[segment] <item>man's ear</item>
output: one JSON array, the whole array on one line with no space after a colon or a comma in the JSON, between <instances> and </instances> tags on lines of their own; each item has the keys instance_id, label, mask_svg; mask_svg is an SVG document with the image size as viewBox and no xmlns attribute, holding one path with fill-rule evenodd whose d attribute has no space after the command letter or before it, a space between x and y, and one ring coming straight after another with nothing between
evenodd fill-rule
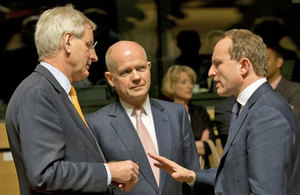
<instances>
[{"instance_id":1,"label":"man's ear","mask_svg":"<svg viewBox=\"0 0 300 195\"><path fill-rule=\"evenodd\" d=\"M240 61L240 71L242 75L242 76L246 75L249 71L251 64L248 58L242 58Z\"/></svg>"},{"instance_id":2,"label":"man's ear","mask_svg":"<svg viewBox=\"0 0 300 195\"><path fill-rule=\"evenodd\" d=\"M149 61L148 60L147 65L149 67L149 71L151 68L151 62Z\"/></svg>"},{"instance_id":3,"label":"man's ear","mask_svg":"<svg viewBox=\"0 0 300 195\"><path fill-rule=\"evenodd\" d=\"M148 60L147 65L149 69L150 77L151 75L151 62L149 61Z\"/></svg>"},{"instance_id":4,"label":"man's ear","mask_svg":"<svg viewBox=\"0 0 300 195\"><path fill-rule=\"evenodd\" d=\"M282 67L283 63L284 62L283 57L278 57L276 60L276 64L277 68L281 69L280 68Z\"/></svg>"},{"instance_id":5,"label":"man's ear","mask_svg":"<svg viewBox=\"0 0 300 195\"><path fill-rule=\"evenodd\" d=\"M62 39L63 45L63 47L66 52L66 53L70 54L71 52L71 38L72 34L70 32L66 32L63 36L63 41Z\"/></svg>"},{"instance_id":6,"label":"man's ear","mask_svg":"<svg viewBox=\"0 0 300 195\"><path fill-rule=\"evenodd\" d=\"M105 72L105 76L107 80L112 87L114 87L114 83L112 74L110 73L112 72Z\"/></svg>"}]
</instances>

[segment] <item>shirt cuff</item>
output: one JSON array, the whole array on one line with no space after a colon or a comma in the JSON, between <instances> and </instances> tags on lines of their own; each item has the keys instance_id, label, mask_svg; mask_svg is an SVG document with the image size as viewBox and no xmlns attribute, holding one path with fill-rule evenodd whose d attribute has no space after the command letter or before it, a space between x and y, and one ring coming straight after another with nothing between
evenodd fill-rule
<instances>
[{"instance_id":1,"label":"shirt cuff","mask_svg":"<svg viewBox=\"0 0 300 195\"><path fill-rule=\"evenodd\" d=\"M110 185L111 183L111 174L109 169L106 163L104 163L105 169L106 167L107 175L107 185Z\"/></svg>"}]
</instances>

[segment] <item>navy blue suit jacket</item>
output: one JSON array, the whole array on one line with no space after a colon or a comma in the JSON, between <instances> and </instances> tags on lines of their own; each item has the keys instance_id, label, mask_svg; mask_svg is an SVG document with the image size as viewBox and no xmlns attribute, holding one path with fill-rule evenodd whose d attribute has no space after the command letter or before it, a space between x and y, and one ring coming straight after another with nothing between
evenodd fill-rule
<instances>
[{"instance_id":1,"label":"navy blue suit jacket","mask_svg":"<svg viewBox=\"0 0 300 195\"><path fill-rule=\"evenodd\" d=\"M206 183L215 184L215 195L244 194L258 194L262 195L279 194L296 194L300 192L300 128L296 116L287 103L279 94L272 89L270 85L266 82L259 87L248 100L239 115L235 125L228 137L218 169L200 170L197 174L197 183Z\"/></svg>"}]
</instances>

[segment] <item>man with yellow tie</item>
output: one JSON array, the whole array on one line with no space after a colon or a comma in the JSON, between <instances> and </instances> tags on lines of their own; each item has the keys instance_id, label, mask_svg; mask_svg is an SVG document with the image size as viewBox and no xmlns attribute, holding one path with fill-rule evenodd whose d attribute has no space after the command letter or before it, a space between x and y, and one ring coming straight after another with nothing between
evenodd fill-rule
<instances>
[{"instance_id":1,"label":"man with yellow tie","mask_svg":"<svg viewBox=\"0 0 300 195\"><path fill-rule=\"evenodd\" d=\"M131 41L119 41L110 47L106 54L106 62L108 70L105 75L109 83L116 89L119 99L103 108L93 114L86 117L88 125L95 135L108 161L129 159L139 164L139 181L129 194L134 195L174 195L189 194L189 186L178 182L174 180L165 172L161 171L154 166L154 161L146 156L148 152L166 156L181 165L188 167L193 170L200 170L199 163L195 141L186 110L182 104L177 104L156 99L149 97L148 92L150 88L151 81L150 74L151 62L147 61L147 57L145 51L142 46L135 42ZM114 194L128 194L115 189Z\"/></svg>"},{"instance_id":2,"label":"man with yellow tie","mask_svg":"<svg viewBox=\"0 0 300 195\"><path fill-rule=\"evenodd\" d=\"M8 105L5 119L10 145L17 171L20 187L20 194L24 195L41 194L110 194L113 188L127 191L131 190L138 180L139 169L137 164L129 160L120 162L106 162L103 153L90 129L85 122L77 99L75 90L71 84L87 77L90 65L98 60L94 49L95 45L93 35L96 25L80 12L74 9L72 4L47 10L41 15L36 25L35 40L40 62L32 74L21 83L14 93ZM119 189L110 183L125 184Z\"/></svg>"}]
</instances>

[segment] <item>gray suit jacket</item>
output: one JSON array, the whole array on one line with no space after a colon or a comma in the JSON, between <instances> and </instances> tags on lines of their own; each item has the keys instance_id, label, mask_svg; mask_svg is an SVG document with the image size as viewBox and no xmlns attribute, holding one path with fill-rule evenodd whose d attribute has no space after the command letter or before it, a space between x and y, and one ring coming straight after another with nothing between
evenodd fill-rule
<instances>
[{"instance_id":1,"label":"gray suit jacket","mask_svg":"<svg viewBox=\"0 0 300 195\"><path fill-rule=\"evenodd\" d=\"M104 193L107 189L107 174L104 164L105 160L103 154L92 133L85 125L64 90L50 72L45 68L40 65L38 65L34 72L20 84L14 93L8 105L5 120L10 145L17 171L19 182L21 195L42 194L51 192L55 194L93 194L93 192L100 192Z\"/></svg>"},{"instance_id":2,"label":"gray suit jacket","mask_svg":"<svg viewBox=\"0 0 300 195\"><path fill-rule=\"evenodd\" d=\"M294 112L295 112L298 119L300 122L300 84L298 83L287 80L283 77L282 78L279 83L275 90L290 104L294 106Z\"/></svg>"},{"instance_id":3,"label":"gray suit jacket","mask_svg":"<svg viewBox=\"0 0 300 195\"><path fill-rule=\"evenodd\" d=\"M239 115L235 125L229 135L218 169L212 169L201 171L197 173L197 183L215 183L215 195L248 194L271 195L276 194L280 195L287 194L299 194L300 188L300 128L296 116L284 99L272 89L270 85L266 82L256 90L247 102Z\"/></svg>"},{"instance_id":4,"label":"gray suit jacket","mask_svg":"<svg viewBox=\"0 0 300 195\"><path fill-rule=\"evenodd\" d=\"M158 188L145 152L135 129L126 112L118 100L111 104L88 116L87 121L90 127L94 132L99 143L108 161L119 160L131 160L139 163L140 171L139 180L132 192L128 193L115 189L114 194L149 195L153 195L162 194L167 195L182 194L182 184L169 177L165 171L160 171L160 187ZM183 166L193 170L199 170L199 164L195 141L185 109L182 105L150 98L150 101L159 149L159 154L168 158L178 163Z\"/></svg>"}]
</instances>

